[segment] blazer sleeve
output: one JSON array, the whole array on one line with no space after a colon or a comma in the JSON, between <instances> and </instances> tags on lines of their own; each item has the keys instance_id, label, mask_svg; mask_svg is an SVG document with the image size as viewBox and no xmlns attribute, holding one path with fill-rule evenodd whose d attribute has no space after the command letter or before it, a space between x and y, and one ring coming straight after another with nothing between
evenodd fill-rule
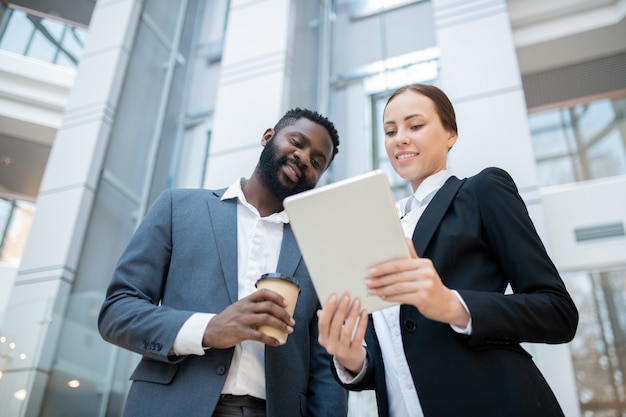
<instances>
[{"instance_id":1,"label":"blazer sleeve","mask_svg":"<svg viewBox=\"0 0 626 417\"><path fill-rule=\"evenodd\" d=\"M570 341L574 337L578 321L578 312L555 266L549 257L538 235L526 208L511 177L502 169L490 168L474 177L475 183L471 189L475 193L474 200L478 207L483 237L492 254L498 268L513 290L513 294L503 294L495 292L458 289L469 309L472 317L473 332L469 340L469 345L504 344L526 342L549 343L562 343Z\"/></svg>"},{"instance_id":2,"label":"blazer sleeve","mask_svg":"<svg viewBox=\"0 0 626 417\"><path fill-rule=\"evenodd\" d=\"M157 199L135 232L117 264L98 318L98 328L103 338L111 343L153 359L171 362L180 362L184 357L168 356L178 331L193 312L176 310L169 307L160 305L162 294L170 264L172 248L172 195L170 191L165 191Z\"/></svg>"}]
</instances>

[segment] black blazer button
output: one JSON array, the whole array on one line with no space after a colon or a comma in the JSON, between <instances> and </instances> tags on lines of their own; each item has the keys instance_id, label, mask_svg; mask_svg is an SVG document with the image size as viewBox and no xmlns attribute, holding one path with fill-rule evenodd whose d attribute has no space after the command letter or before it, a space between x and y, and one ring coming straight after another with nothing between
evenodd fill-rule
<instances>
[{"instance_id":1,"label":"black blazer button","mask_svg":"<svg viewBox=\"0 0 626 417\"><path fill-rule=\"evenodd\" d=\"M405 320L404 325L406 330L411 333L415 331L416 327L414 320L410 319L406 319L408 320Z\"/></svg>"},{"instance_id":2,"label":"black blazer button","mask_svg":"<svg viewBox=\"0 0 626 417\"><path fill-rule=\"evenodd\" d=\"M226 367L223 365L218 365L216 369L216 373L219 375L223 375L226 371Z\"/></svg>"}]
</instances>

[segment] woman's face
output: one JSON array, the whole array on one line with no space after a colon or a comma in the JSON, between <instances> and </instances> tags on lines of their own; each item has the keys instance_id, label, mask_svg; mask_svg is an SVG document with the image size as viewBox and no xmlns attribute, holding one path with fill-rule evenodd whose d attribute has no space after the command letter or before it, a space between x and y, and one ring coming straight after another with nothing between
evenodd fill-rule
<instances>
[{"instance_id":1,"label":"woman's face","mask_svg":"<svg viewBox=\"0 0 626 417\"><path fill-rule=\"evenodd\" d=\"M429 176L445 169L448 151L456 142L457 134L445 129L442 125L435 106L432 100L421 94L408 90L395 97L388 104L383 115L386 151L394 169L400 176L410 182L414 191L428 175Z\"/></svg>"}]
</instances>

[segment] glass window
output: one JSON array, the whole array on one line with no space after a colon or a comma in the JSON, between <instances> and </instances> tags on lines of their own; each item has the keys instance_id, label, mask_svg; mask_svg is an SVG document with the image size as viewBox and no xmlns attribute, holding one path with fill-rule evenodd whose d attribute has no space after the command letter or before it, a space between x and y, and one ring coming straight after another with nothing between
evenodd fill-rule
<instances>
[{"instance_id":1,"label":"glass window","mask_svg":"<svg viewBox=\"0 0 626 417\"><path fill-rule=\"evenodd\" d=\"M34 204L26 201L16 201L0 199L0 219L1 223L0 248L0 262L5 262L13 264L18 264L21 258L31 226L35 210Z\"/></svg>"},{"instance_id":2,"label":"glass window","mask_svg":"<svg viewBox=\"0 0 626 417\"><path fill-rule=\"evenodd\" d=\"M384 130L382 124L384 107L392 91L374 96L372 100L374 109L373 114L373 143L371 149L373 150L372 161L373 169L382 169L386 174L394 193L394 198L398 200L411 194L411 190L410 183L397 174L393 168L387 156L385 145L385 141Z\"/></svg>"},{"instance_id":3,"label":"glass window","mask_svg":"<svg viewBox=\"0 0 626 417\"><path fill-rule=\"evenodd\" d=\"M586 417L621 416L626 415L626 388L624 378L626 370L626 269L597 272L581 272L567 274L563 277L579 311L580 319L576 335L570 346L582 415Z\"/></svg>"},{"instance_id":4,"label":"glass window","mask_svg":"<svg viewBox=\"0 0 626 417\"><path fill-rule=\"evenodd\" d=\"M612 99L608 98L568 107L530 114L529 123L539 178L540 186L548 186L626 174L626 97Z\"/></svg>"},{"instance_id":5,"label":"glass window","mask_svg":"<svg viewBox=\"0 0 626 417\"><path fill-rule=\"evenodd\" d=\"M569 113L556 110L540 113L528 119L533 133L532 137L536 158L541 159L557 156L569 153L572 148L571 131L568 126L570 126Z\"/></svg>"},{"instance_id":6,"label":"glass window","mask_svg":"<svg viewBox=\"0 0 626 417\"><path fill-rule=\"evenodd\" d=\"M580 106L574 110L576 110L578 122L581 138L584 143L590 143L597 135L602 135L602 131L616 119L616 115L610 100L602 100L586 105Z\"/></svg>"},{"instance_id":7,"label":"glass window","mask_svg":"<svg viewBox=\"0 0 626 417\"><path fill-rule=\"evenodd\" d=\"M626 152L624 140L618 129L611 129L606 135L602 136L600 140L594 144L589 148L588 157L590 173L593 178L605 177L618 175L626 172Z\"/></svg>"},{"instance_id":8,"label":"glass window","mask_svg":"<svg viewBox=\"0 0 626 417\"><path fill-rule=\"evenodd\" d=\"M349 2L350 18L355 19L361 18L376 14L410 4L419 2L424 0L353 0Z\"/></svg>"},{"instance_id":9,"label":"glass window","mask_svg":"<svg viewBox=\"0 0 626 417\"><path fill-rule=\"evenodd\" d=\"M56 53L56 49L49 41L41 32L35 32L33 35L32 40L28 49L25 55L44 61L49 62L54 62Z\"/></svg>"},{"instance_id":10,"label":"glass window","mask_svg":"<svg viewBox=\"0 0 626 417\"><path fill-rule=\"evenodd\" d=\"M19 54L23 54L27 47L33 30L31 24L24 13L19 12L9 9L10 14L9 21L1 39L0 40L0 49Z\"/></svg>"},{"instance_id":11,"label":"glass window","mask_svg":"<svg viewBox=\"0 0 626 417\"><path fill-rule=\"evenodd\" d=\"M0 32L0 49L45 61L66 66L76 66L83 47L86 30L66 24L54 19L30 15L20 10L8 9L8 14L2 19L6 21L6 29Z\"/></svg>"}]
</instances>

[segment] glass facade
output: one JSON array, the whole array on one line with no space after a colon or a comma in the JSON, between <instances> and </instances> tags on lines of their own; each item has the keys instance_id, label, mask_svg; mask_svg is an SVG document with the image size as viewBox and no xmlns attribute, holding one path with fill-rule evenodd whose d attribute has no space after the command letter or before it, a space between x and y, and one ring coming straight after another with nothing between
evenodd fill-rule
<instances>
[{"instance_id":1,"label":"glass facade","mask_svg":"<svg viewBox=\"0 0 626 417\"><path fill-rule=\"evenodd\" d=\"M44 18L18 9L7 8L0 16L0 49L62 66L76 67L80 59L87 31L86 29L64 23L49 17Z\"/></svg>"},{"instance_id":2,"label":"glass facade","mask_svg":"<svg viewBox=\"0 0 626 417\"><path fill-rule=\"evenodd\" d=\"M579 310L580 320L576 336L569 345L573 364L581 412L583 417L618 417L626 415L626 307L626 269L618 267L610 270L572 272L562 275ZM573 105L529 114L529 121L540 186L547 187L615 176L626 175L626 96L608 97Z\"/></svg>"},{"instance_id":3,"label":"glass facade","mask_svg":"<svg viewBox=\"0 0 626 417\"><path fill-rule=\"evenodd\" d=\"M35 204L30 202L0 198L0 262L15 265L19 264L28 235L34 214L35 210Z\"/></svg>"},{"instance_id":4,"label":"glass facade","mask_svg":"<svg viewBox=\"0 0 626 417\"><path fill-rule=\"evenodd\" d=\"M626 375L626 269L617 269L613 270L570 273L563 276L580 313L580 320L576 336L570 345L582 415L586 417L622 416L626 415L626 385L624 379Z\"/></svg>"},{"instance_id":5,"label":"glass facade","mask_svg":"<svg viewBox=\"0 0 626 417\"><path fill-rule=\"evenodd\" d=\"M529 114L529 120L540 185L550 186L626 174L626 96L615 98L606 98L567 107Z\"/></svg>"}]
</instances>

